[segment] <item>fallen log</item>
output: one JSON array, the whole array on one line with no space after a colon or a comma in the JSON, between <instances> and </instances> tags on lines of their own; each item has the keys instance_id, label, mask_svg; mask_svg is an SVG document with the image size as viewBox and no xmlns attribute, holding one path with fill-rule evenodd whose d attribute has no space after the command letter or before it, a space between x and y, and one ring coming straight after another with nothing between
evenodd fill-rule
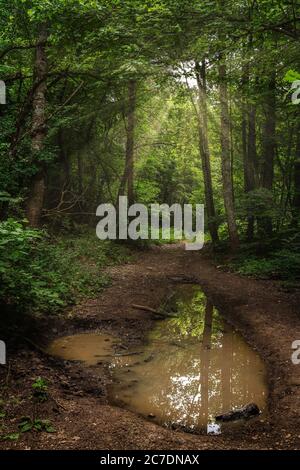
<instances>
[{"instance_id":1,"label":"fallen log","mask_svg":"<svg viewBox=\"0 0 300 470\"><path fill-rule=\"evenodd\" d=\"M219 415L218 415L214 418L218 421L228 422L229 421L234 421L240 419L248 419L251 417L256 416L260 414L260 411L258 407L255 403L250 403L239 409L233 410L229 412Z\"/></svg>"},{"instance_id":2,"label":"fallen log","mask_svg":"<svg viewBox=\"0 0 300 470\"><path fill-rule=\"evenodd\" d=\"M148 311L161 318L172 317L174 317L175 316L167 313L163 313L159 311L148 306L141 305L135 304L131 304L132 308L139 310L141 310Z\"/></svg>"},{"instance_id":3,"label":"fallen log","mask_svg":"<svg viewBox=\"0 0 300 470\"><path fill-rule=\"evenodd\" d=\"M148 311L152 313L155 313L157 315L162 315L161 313L154 309L148 306L140 305L136 304L132 304L132 307L136 309Z\"/></svg>"}]
</instances>

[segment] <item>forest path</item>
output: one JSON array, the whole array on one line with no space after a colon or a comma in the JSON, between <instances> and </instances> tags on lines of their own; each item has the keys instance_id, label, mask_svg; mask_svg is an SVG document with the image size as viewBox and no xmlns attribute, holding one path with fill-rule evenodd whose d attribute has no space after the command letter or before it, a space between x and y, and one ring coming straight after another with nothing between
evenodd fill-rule
<instances>
[{"instance_id":1,"label":"forest path","mask_svg":"<svg viewBox=\"0 0 300 470\"><path fill-rule=\"evenodd\" d=\"M25 360L33 363L31 374L38 374L48 378L51 384L50 391L59 409L52 408L48 403L47 412L57 430L55 434L39 433L27 433L20 442L4 443L4 447L42 449L228 449L300 448L300 436L296 435L300 424L300 367L291 363L291 343L300 337L300 322L297 313L299 303L296 294L292 296L279 290L273 282L252 280L219 270L204 253L184 251L182 247L171 245L138 253L136 261L109 269L113 284L101 294L98 299L86 301L74 309L70 318L63 326L70 333L97 329L119 336L125 347L140 343L153 324L153 314L132 308L132 303L157 308L176 287L176 282L183 277L196 279L216 306L221 308L225 318L237 328L254 349L258 350L267 365L269 385L269 413L267 418L226 434L217 436L194 435L163 428L128 411L109 405L105 388L110 380L106 365L89 369L77 363L63 363L31 351ZM17 375L22 366L22 359L18 358L18 364L13 370ZM59 335L65 333L59 330Z\"/></svg>"}]
</instances>

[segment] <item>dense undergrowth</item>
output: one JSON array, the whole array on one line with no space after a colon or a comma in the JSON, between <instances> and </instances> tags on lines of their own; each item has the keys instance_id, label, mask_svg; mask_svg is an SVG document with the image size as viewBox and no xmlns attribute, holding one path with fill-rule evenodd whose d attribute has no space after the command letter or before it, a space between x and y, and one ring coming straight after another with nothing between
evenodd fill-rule
<instances>
[{"instance_id":1,"label":"dense undergrowth","mask_svg":"<svg viewBox=\"0 0 300 470\"><path fill-rule=\"evenodd\" d=\"M230 268L242 275L253 277L259 279L266 279L279 280L288 286L298 286L300 282L300 234L296 231L292 229L291 230L278 234L267 242L263 243L260 241L242 244L238 253L230 264Z\"/></svg>"},{"instance_id":2,"label":"dense undergrowth","mask_svg":"<svg viewBox=\"0 0 300 470\"><path fill-rule=\"evenodd\" d=\"M74 235L66 234L57 236L49 234L45 231L28 229L25 223L13 219L9 219L0 223L0 295L2 304L12 306L14 310L38 314L46 313L54 313L70 304L75 303L83 297L92 297L100 292L102 288L109 284L109 277L104 271L105 267L127 261L130 253L126 247L109 241L99 241L92 230L81 229L81 233Z\"/></svg>"},{"instance_id":3,"label":"dense undergrowth","mask_svg":"<svg viewBox=\"0 0 300 470\"><path fill-rule=\"evenodd\" d=\"M55 313L67 306L75 303L85 297L94 297L110 282L105 267L126 262L130 257L130 250L124 245L109 241L99 241L92 230L82 226L76 231L76 235L67 232L59 235L50 234L45 231L29 229L25 223L11 218L0 223L0 293L2 305L10 306L16 311L38 314L48 313ZM226 266L242 275L263 279L278 279L290 285L300 283L300 236L294 230L273 238L267 243L255 242L242 244L238 253ZM164 242L160 240L155 244Z\"/></svg>"}]
</instances>

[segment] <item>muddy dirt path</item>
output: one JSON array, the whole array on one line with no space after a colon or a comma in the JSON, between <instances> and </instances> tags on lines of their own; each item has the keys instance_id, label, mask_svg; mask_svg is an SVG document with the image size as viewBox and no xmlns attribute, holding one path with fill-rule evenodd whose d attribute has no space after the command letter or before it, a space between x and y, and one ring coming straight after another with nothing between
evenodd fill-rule
<instances>
[{"instance_id":1,"label":"muddy dirt path","mask_svg":"<svg viewBox=\"0 0 300 470\"><path fill-rule=\"evenodd\" d=\"M16 352L10 363L9 373L5 379L11 396L17 400L8 413L12 422L21 414L47 417L53 422L56 432L52 434L46 433L25 433L19 441L0 443L2 448L41 449L278 449L300 449L300 367L291 363L291 343L300 337L299 296L284 293L271 282L250 280L220 270L201 252L185 252L182 247L170 245L137 254L135 262L109 269L113 284L95 300L87 301L70 312L65 319L50 325L44 335L44 341L60 335L93 330L111 333L121 338L123 349L141 343L154 322L152 313L132 308L132 304L146 305L156 309L166 297L176 289L176 282L187 276L198 282L216 306L221 308L225 318L239 330L253 348L259 352L267 366L269 386L269 411L267 417L238 430L219 436L194 435L163 428L130 412L108 404L106 389L111 379L105 363L87 369L78 363L56 360L29 348ZM51 384L49 388L51 398L42 404L33 404L29 398L31 383L37 375L47 378ZM41 333L37 331L35 342L41 342Z\"/></svg>"}]
</instances>

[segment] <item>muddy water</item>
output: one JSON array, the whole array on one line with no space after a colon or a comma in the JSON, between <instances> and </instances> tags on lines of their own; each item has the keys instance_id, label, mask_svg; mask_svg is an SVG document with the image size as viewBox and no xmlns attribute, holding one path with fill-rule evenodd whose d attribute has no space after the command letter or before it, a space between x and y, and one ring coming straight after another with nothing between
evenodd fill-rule
<instances>
[{"instance_id":1,"label":"muddy water","mask_svg":"<svg viewBox=\"0 0 300 470\"><path fill-rule=\"evenodd\" d=\"M267 395L264 364L257 353L252 350L238 333L227 324L217 310L198 287L188 285L181 288L166 308L173 311L175 316L159 322L149 336L142 355L116 358L111 364L114 380L109 394L112 402L144 416L162 425L175 426L189 430L203 430L209 433L221 433L221 426L215 422L215 415L241 407L250 402L255 402L263 412L265 408Z\"/></svg>"},{"instance_id":2,"label":"muddy water","mask_svg":"<svg viewBox=\"0 0 300 470\"><path fill-rule=\"evenodd\" d=\"M51 343L47 350L48 353L54 356L67 360L76 360L84 362L88 365L95 365L99 362L112 360L112 358L114 347L117 343L117 339L107 334L88 333L86 334L80 334L58 338Z\"/></svg>"},{"instance_id":3,"label":"muddy water","mask_svg":"<svg viewBox=\"0 0 300 470\"><path fill-rule=\"evenodd\" d=\"M178 427L188 430L218 433L226 429L225 425L221 425L215 421L215 416L243 406L254 401L263 412L266 407L267 393L264 364L256 352L251 349L244 340L224 319L198 286L186 285L180 287L163 308L173 316L157 322L155 327L150 333L144 346L124 352L119 355L114 352L118 347L118 340L107 334L90 333L64 337L56 340L49 346L48 353L69 360L80 360L91 366L108 360L112 376L112 385L109 390L109 396L111 403L124 407L162 425Z\"/></svg>"}]
</instances>

